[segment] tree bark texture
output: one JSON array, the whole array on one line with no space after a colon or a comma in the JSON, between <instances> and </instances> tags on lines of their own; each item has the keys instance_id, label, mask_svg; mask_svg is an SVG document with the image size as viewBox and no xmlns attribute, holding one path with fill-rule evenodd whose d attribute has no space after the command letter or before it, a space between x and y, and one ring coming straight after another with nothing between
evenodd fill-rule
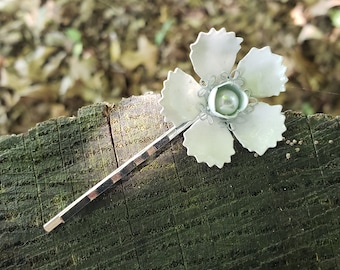
<instances>
[{"instance_id":1,"label":"tree bark texture","mask_svg":"<svg viewBox=\"0 0 340 270\"><path fill-rule=\"evenodd\" d=\"M42 225L93 185L169 128L159 114L158 95L147 95L126 99L116 106L102 103L82 108L76 117L55 119L39 124L26 134L0 137L0 269L9 269L340 269L340 228L339 224L340 208L340 118L321 114L308 116L293 112L285 112L287 129L284 135L285 139L274 148L269 149L262 157L256 157L235 142L236 153L232 158L232 162L220 169L197 163L193 157L187 156L181 135L160 152L90 204L67 223L61 225L48 234L44 232Z\"/></svg>"}]
</instances>

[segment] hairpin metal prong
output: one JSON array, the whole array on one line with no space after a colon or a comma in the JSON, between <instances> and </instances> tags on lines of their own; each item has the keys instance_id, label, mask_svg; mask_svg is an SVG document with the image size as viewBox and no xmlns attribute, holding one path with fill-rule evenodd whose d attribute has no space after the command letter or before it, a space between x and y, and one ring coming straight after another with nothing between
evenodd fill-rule
<instances>
[{"instance_id":1,"label":"hairpin metal prong","mask_svg":"<svg viewBox=\"0 0 340 270\"><path fill-rule=\"evenodd\" d=\"M55 228L62 223L64 223L77 213L89 203L120 180L127 175L134 169L145 161L151 156L177 136L179 134L183 132L195 122L195 120L184 123L178 127L174 127L170 129L147 146L138 153L128 160L107 176L95 185L73 202L55 216L50 220L43 226L46 232L50 232Z\"/></svg>"}]
</instances>

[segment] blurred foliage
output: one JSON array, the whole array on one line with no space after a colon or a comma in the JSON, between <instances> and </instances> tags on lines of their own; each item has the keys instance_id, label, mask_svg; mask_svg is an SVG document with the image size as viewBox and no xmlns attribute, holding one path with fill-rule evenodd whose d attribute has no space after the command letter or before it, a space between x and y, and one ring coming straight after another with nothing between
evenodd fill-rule
<instances>
[{"instance_id":1,"label":"blurred foliage","mask_svg":"<svg viewBox=\"0 0 340 270\"><path fill-rule=\"evenodd\" d=\"M150 91L160 91L167 72L178 66L190 74L194 74L189 58L189 46L196 38L199 31L207 31L212 27L219 28L224 27L229 31L233 31L245 40L237 60L244 56L251 47L261 47L269 45L275 53L282 55L287 66L287 74L290 80L287 85L287 92L271 100L283 104L285 109L301 110L307 113L320 112L340 114L340 77L339 10L340 0L305 0L301 1L279 0L254 1L250 0L159 0L151 1L129 0L0 0L0 134L25 132L36 123L52 117L75 114L78 108L84 105L99 101L118 102L121 97L141 94Z\"/></svg>"}]
</instances>

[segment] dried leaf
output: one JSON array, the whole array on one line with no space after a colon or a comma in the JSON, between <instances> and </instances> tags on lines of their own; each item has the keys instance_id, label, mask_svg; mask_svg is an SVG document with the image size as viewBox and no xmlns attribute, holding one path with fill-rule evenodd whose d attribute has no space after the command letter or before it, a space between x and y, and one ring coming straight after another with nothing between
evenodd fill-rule
<instances>
[{"instance_id":1,"label":"dried leaf","mask_svg":"<svg viewBox=\"0 0 340 270\"><path fill-rule=\"evenodd\" d=\"M307 22L307 18L305 17L304 10L304 5L301 3L299 3L291 10L290 15L292 19L294 24L298 26L304 26Z\"/></svg>"},{"instance_id":2,"label":"dried leaf","mask_svg":"<svg viewBox=\"0 0 340 270\"><path fill-rule=\"evenodd\" d=\"M310 15L313 17L327 15L329 9L338 6L340 6L340 0L319 0L317 3L312 6L309 10Z\"/></svg>"},{"instance_id":3,"label":"dried leaf","mask_svg":"<svg viewBox=\"0 0 340 270\"><path fill-rule=\"evenodd\" d=\"M315 26L311 24L306 24L302 29L297 39L300 44L306 40L315 39L322 39L323 37L323 33Z\"/></svg>"},{"instance_id":4,"label":"dried leaf","mask_svg":"<svg viewBox=\"0 0 340 270\"><path fill-rule=\"evenodd\" d=\"M115 62L120 58L121 54L121 48L120 43L117 36L116 32L113 32L109 34L110 42L110 49L109 47L110 53L110 58L111 62Z\"/></svg>"},{"instance_id":5,"label":"dried leaf","mask_svg":"<svg viewBox=\"0 0 340 270\"><path fill-rule=\"evenodd\" d=\"M59 94L62 96L66 95L66 94L70 88L74 85L74 78L73 80L70 76L66 75L68 76L64 76L61 81L59 89Z\"/></svg>"},{"instance_id":6,"label":"dried leaf","mask_svg":"<svg viewBox=\"0 0 340 270\"><path fill-rule=\"evenodd\" d=\"M19 5L19 1L7 0L4 0L0 1L0 11L4 13L12 13L16 10L18 9Z\"/></svg>"},{"instance_id":7,"label":"dried leaf","mask_svg":"<svg viewBox=\"0 0 340 270\"><path fill-rule=\"evenodd\" d=\"M95 4L96 4L94 0L83 0L82 2L81 0L80 13L79 11L80 17L81 18L79 18L81 22L85 22L89 20L92 15L93 11L95 8Z\"/></svg>"},{"instance_id":8,"label":"dried leaf","mask_svg":"<svg viewBox=\"0 0 340 270\"><path fill-rule=\"evenodd\" d=\"M157 68L158 52L158 48L154 45L150 43L146 36L142 35L138 39L138 51L128 51L124 52L120 60L122 65L129 70L133 70L140 65L144 65L146 68L149 76L153 76Z\"/></svg>"}]
</instances>

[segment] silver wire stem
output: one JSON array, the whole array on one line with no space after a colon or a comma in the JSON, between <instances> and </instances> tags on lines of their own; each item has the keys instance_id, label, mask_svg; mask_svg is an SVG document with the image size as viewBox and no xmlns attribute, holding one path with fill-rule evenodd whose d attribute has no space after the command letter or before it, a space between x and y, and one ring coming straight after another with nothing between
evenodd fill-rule
<instances>
[{"instance_id":1,"label":"silver wire stem","mask_svg":"<svg viewBox=\"0 0 340 270\"><path fill-rule=\"evenodd\" d=\"M64 223L77 213L89 203L120 180L145 161L151 156L185 130L193 124L197 120L193 120L185 123L177 127L174 127L170 129L147 146L138 153L132 157L103 179L78 198L70 204L46 223L43 226L46 232L50 232L55 228L62 223Z\"/></svg>"}]
</instances>

